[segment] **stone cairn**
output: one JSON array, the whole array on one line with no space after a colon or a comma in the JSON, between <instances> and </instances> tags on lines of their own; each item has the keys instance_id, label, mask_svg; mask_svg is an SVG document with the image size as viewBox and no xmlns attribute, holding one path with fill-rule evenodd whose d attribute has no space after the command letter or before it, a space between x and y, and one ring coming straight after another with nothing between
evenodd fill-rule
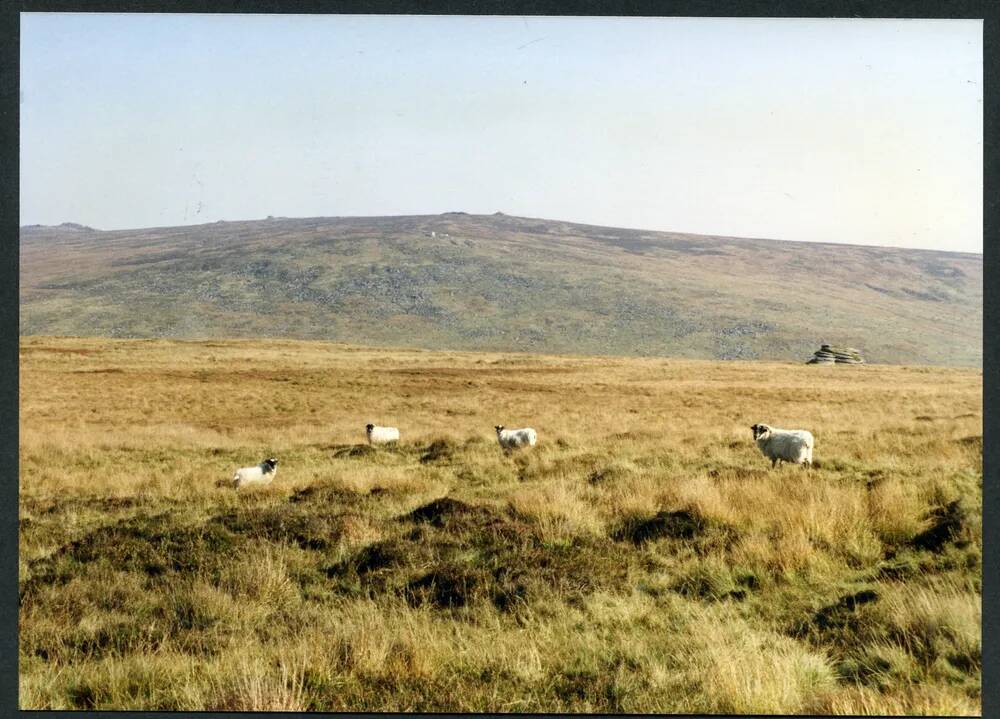
<instances>
[{"instance_id":1,"label":"stone cairn","mask_svg":"<svg viewBox=\"0 0 1000 719\"><path fill-rule=\"evenodd\" d=\"M819 350L815 352L813 357L808 360L806 364L863 364L864 360L858 350L853 348L849 348L833 347L827 344L823 344Z\"/></svg>"}]
</instances>

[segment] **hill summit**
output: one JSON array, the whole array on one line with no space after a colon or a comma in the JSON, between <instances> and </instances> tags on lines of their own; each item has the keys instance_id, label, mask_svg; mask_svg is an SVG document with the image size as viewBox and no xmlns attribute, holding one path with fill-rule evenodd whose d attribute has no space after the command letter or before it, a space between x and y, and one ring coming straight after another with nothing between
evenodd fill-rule
<instances>
[{"instance_id":1,"label":"hill summit","mask_svg":"<svg viewBox=\"0 0 1000 719\"><path fill-rule=\"evenodd\" d=\"M375 217L286 218L103 232L75 224L21 229L21 333L126 337L289 337L378 345L581 354L657 355L696 358L806 361L823 342L852 346L873 363L982 365L982 256L976 254L698 235L614 228L497 214L481 215L452 212L436 215Z\"/></svg>"}]
</instances>

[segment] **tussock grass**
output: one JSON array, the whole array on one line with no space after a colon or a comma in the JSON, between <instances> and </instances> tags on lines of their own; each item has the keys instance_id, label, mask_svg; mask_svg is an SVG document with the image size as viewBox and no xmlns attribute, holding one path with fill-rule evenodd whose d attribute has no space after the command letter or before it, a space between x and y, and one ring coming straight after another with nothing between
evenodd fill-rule
<instances>
[{"instance_id":1,"label":"tussock grass","mask_svg":"<svg viewBox=\"0 0 1000 719\"><path fill-rule=\"evenodd\" d=\"M700 677L700 700L692 709L707 713L747 714L799 713L808 712L818 699L836 689L836 679L830 660L823 652L805 646L785 636L749 626L737 613L730 611L698 611L689 631L702 642L690 648L690 658Z\"/></svg>"},{"instance_id":2,"label":"tussock grass","mask_svg":"<svg viewBox=\"0 0 1000 719\"><path fill-rule=\"evenodd\" d=\"M982 448L980 371L869 366L840 367L379 350L291 341L184 342L30 338L21 340L20 702L23 708L86 709L978 714L981 698ZM749 425L759 421L814 431L816 467L771 469L750 440ZM271 485L236 492L225 484L234 468L278 456L279 472ZM531 451L501 452L492 429L496 423L536 427L540 444ZM399 444L371 449L363 439L367 421L391 422L403 430Z\"/></svg>"}]
</instances>

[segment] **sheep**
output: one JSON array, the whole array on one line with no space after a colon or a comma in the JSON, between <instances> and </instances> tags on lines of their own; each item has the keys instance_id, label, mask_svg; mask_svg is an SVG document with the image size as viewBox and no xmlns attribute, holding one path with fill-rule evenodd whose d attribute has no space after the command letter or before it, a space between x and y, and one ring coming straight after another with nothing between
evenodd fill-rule
<instances>
[{"instance_id":1,"label":"sheep","mask_svg":"<svg viewBox=\"0 0 1000 719\"><path fill-rule=\"evenodd\" d=\"M387 427L377 426L370 423L366 425L366 434L368 442L372 445L385 444L399 441L400 435L399 430L394 427Z\"/></svg>"},{"instance_id":2,"label":"sheep","mask_svg":"<svg viewBox=\"0 0 1000 719\"><path fill-rule=\"evenodd\" d=\"M807 430L786 430L771 427L765 424L756 424L751 427L756 444L764 456L772 460L772 469L784 461L803 465L811 467L814 442L814 436Z\"/></svg>"},{"instance_id":3,"label":"sheep","mask_svg":"<svg viewBox=\"0 0 1000 719\"><path fill-rule=\"evenodd\" d=\"M252 484L269 484L274 478L278 461L274 458L267 458L258 465L255 466L238 469L231 480L237 489L244 486Z\"/></svg>"},{"instance_id":4,"label":"sheep","mask_svg":"<svg viewBox=\"0 0 1000 719\"><path fill-rule=\"evenodd\" d=\"M535 430L531 428L513 429L505 429L503 425L496 425L495 428L500 446L506 450L528 446L535 446L537 439L537 435Z\"/></svg>"}]
</instances>

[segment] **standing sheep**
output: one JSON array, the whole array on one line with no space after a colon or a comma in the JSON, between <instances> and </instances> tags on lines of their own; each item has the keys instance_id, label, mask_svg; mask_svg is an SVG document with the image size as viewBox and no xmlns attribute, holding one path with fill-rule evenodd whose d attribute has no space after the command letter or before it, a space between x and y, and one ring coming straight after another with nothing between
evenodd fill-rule
<instances>
[{"instance_id":1,"label":"standing sheep","mask_svg":"<svg viewBox=\"0 0 1000 719\"><path fill-rule=\"evenodd\" d=\"M506 450L528 446L535 446L537 439L536 431L532 428L512 429L505 429L503 425L497 425L495 428L500 446Z\"/></svg>"},{"instance_id":2,"label":"standing sheep","mask_svg":"<svg viewBox=\"0 0 1000 719\"><path fill-rule=\"evenodd\" d=\"M268 458L256 466L242 468L237 470L233 476L232 481L237 489L250 484L269 484L274 478L278 461L274 458Z\"/></svg>"},{"instance_id":3,"label":"standing sheep","mask_svg":"<svg viewBox=\"0 0 1000 719\"><path fill-rule=\"evenodd\" d=\"M386 444L399 441L400 435L399 430L394 427L381 427L370 423L366 425L366 433L367 439L370 445Z\"/></svg>"},{"instance_id":4,"label":"standing sheep","mask_svg":"<svg viewBox=\"0 0 1000 719\"><path fill-rule=\"evenodd\" d=\"M786 430L771 427L765 424L756 424L751 427L756 444L764 456L772 460L772 469L782 461L805 465L811 467L814 442L813 435L807 430Z\"/></svg>"}]
</instances>

